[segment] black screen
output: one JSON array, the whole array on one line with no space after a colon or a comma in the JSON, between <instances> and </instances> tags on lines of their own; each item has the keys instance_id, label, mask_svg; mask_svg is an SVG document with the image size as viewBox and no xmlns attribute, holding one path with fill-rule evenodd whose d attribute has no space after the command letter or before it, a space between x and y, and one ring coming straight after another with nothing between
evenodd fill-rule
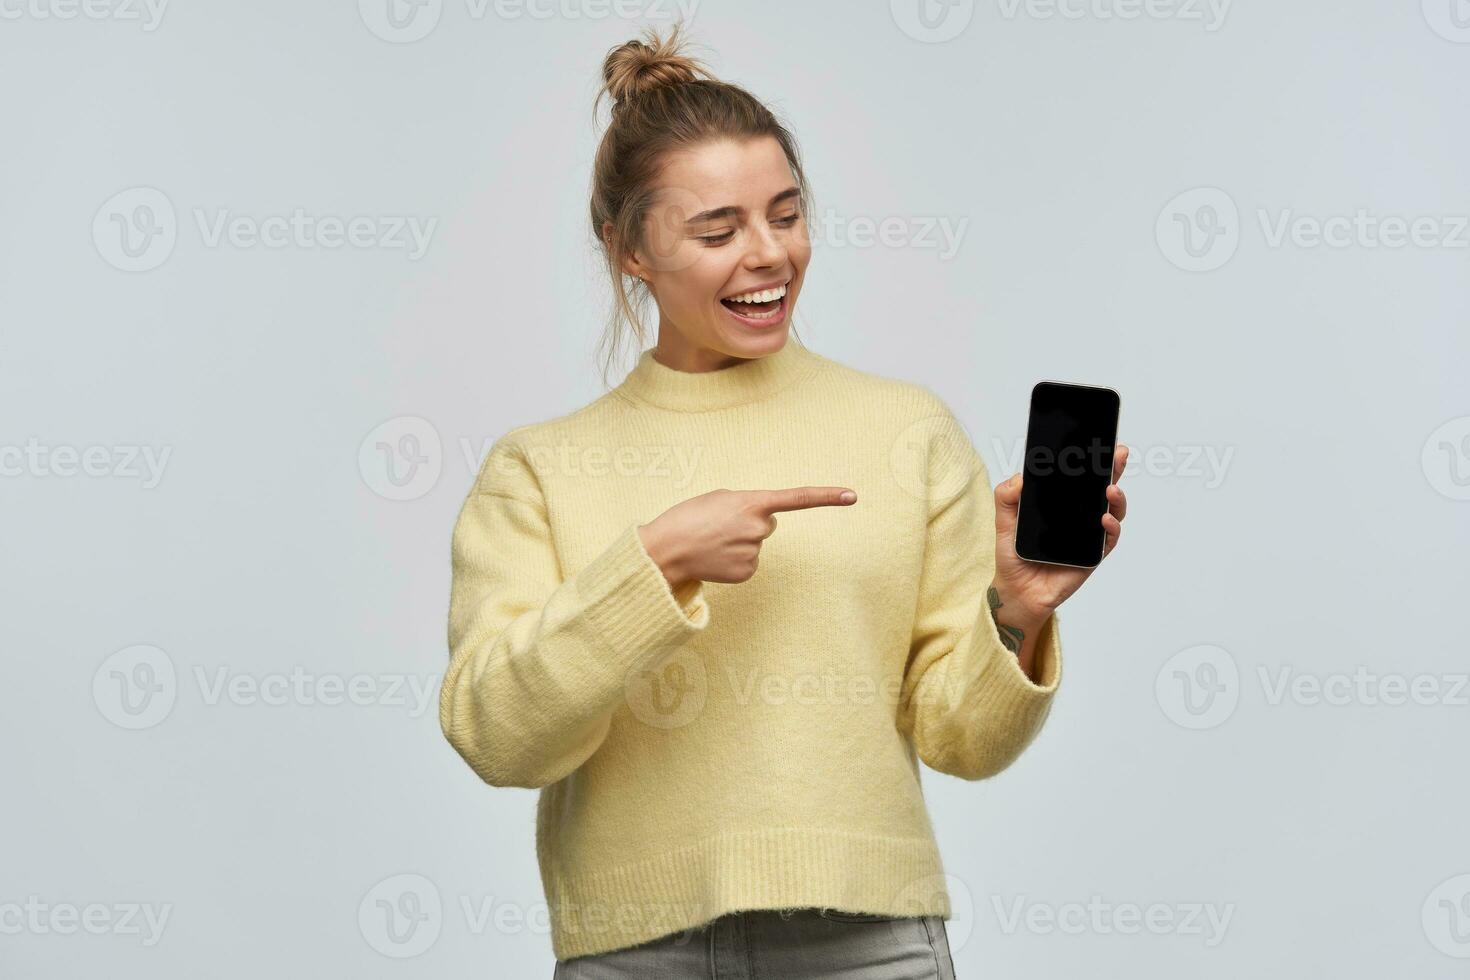
<instances>
[{"instance_id":1,"label":"black screen","mask_svg":"<svg viewBox=\"0 0 1470 980\"><path fill-rule=\"evenodd\" d=\"M1033 388L1016 533L1016 553L1027 560L1091 567L1101 562L1105 532L1100 521L1107 510L1106 488L1110 484L1119 408L1119 396L1110 388L1041 381Z\"/></svg>"}]
</instances>

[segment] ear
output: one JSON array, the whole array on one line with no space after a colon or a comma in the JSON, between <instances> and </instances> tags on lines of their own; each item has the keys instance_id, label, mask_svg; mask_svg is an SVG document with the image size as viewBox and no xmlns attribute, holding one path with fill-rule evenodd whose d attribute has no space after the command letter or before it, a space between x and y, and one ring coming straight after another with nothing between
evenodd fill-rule
<instances>
[{"instance_id":1,"label":"ear","mask_svg":"<svg viewBox=\"0 0 1470 980\"><path fill-rule=\"evenodd\" d=\"M645 280L649 271L638 259L636 254L631 253L623 257L621 264L622 271L628 275ZM602 230L603 237L609 251L613 250L613 228L610 222L604 222Z\"/></svg>"},{"instance_id":2,"label":"ear","mask_svg":"<svg viewBox=\"0 0 1470 980\"><path fill-rule=\"evenodd\" d=\"M648 270L644 264L637 260L636 255L630 255L624 258L622 265L624 272L631 276L647 281Z\"/></svg>"}]
</instances>

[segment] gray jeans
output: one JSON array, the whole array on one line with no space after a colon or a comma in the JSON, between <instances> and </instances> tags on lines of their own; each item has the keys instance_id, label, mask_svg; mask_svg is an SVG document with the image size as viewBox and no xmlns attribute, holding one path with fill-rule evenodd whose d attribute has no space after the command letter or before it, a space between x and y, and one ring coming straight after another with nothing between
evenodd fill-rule
<instances>
[{"instance_id":1,"label":"gray jeans","mask_svg":"<svg viewBox=\"0 0 1470 980\"><path fill-rule=\"evenodd\" d=\"M744 911L727 914L697 929L679 932L634 947L557 962L552 980L824 980L956 980L943 918L938 916L896 918L814 909Z\"/></svg>"}]
</instances>

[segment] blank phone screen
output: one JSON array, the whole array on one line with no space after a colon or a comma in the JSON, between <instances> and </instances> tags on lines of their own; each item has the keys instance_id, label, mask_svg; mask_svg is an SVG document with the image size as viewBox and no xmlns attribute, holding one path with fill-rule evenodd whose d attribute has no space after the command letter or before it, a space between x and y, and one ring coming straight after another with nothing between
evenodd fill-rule
<instances>
[{"instance_id":1,"label":"blank phone screen","mask_svg":"<svg viewBox=\"0 0 1470 980\"><path fill-rule=\"evenodd\" d=\"M1042 381L1033 388L1016 533L1016 554L1027 560L1091 567L1101 562L1105 532L1100 520L1107 511L1106 487L1110 484L1119 408L1118 394L1110 388Z\"/></svg>"}]
</instances>

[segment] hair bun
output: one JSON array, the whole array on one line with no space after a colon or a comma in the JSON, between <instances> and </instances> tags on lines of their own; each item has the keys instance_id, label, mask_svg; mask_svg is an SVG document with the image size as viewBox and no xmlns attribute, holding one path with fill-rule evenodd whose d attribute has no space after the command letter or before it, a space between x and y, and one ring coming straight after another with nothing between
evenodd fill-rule
<instances>
[{"instance_id":1,"label":"hair bun","mask_svg":"<svg viewBox=\"0 0 1470 980\"><path fill-rule=\"evenodd\" d=\"M615 112L618 105L653 89L713 77L700 62L682 53L679 36L680 24L676 23L667 38L661 38L653 27L645 28L642 40L631 40L610 50L603 64L604 92L612 98Z\"/></svg>"}]
</instances>

